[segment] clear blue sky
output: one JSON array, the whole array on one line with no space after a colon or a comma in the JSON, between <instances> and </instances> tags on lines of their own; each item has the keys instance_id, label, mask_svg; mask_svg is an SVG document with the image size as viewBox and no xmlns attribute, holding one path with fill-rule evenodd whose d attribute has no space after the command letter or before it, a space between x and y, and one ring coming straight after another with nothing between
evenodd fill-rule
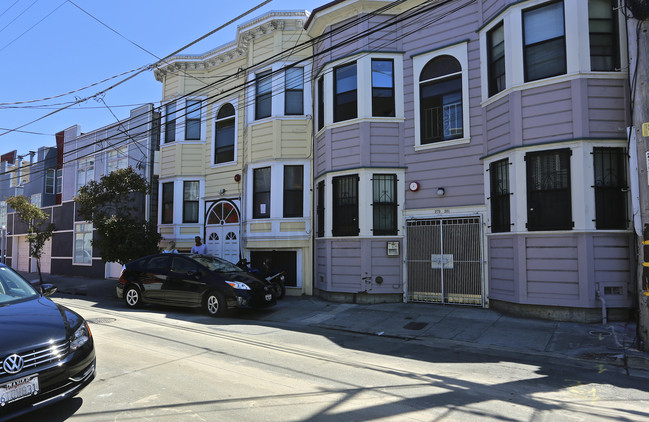
<instances>
[{"instance_id":1,"label":"clear blue sky","mask_svg":"<svg viewBox=\"0 0 649 422\"><path fill-rule=\"evenodd\" d=\"M46 115L78 98L90 97L127 76L120 77L63 97L20 105L7 105L11 103L37 100L68 93L142 66L155 63L157 59L120 36L66 0L0 0L0 120L0 134ZM75 4L120 34L159 57L164 57L263 2L263 0L192 0L188 1L148 0L72 0ZM16 149L20 155L43 146L55 146L54 134L78 123L83 133L116 122L110 111L99 101L91 99L20 129L32 133L14 132L0 136L0 155ZM127 118L132 107L144 103L158 104L161 98L162 84L156 81L152 71L147 71L106 93L103 99L119 119ZM238 25L272 10L312 10L330 0L274 0L239 21L183 52L194 54L203 53L233 40Z\"/></svg>"}]
</instances>

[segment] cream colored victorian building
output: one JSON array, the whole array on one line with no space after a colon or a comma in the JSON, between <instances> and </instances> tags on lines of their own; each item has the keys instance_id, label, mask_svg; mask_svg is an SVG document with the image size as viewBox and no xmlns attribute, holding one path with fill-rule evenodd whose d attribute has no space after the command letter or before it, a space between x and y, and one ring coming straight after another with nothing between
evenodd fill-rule
<instances>
[{"instance_id":1,"label":"cream colored victorian building","mask_svg":"<svg viewBox=\"0 0 649 422\"><path fill-rule=\"evenodd\" d=\"M194 236L200 236L207 245L208 253L235 262L244 257L256 265L287 270L287 294L312 294L311 182L312 178L311 65L312 48L302 27L309 15L303 11L269 13L240 25L234 41L201 55L180 55L170 59L156 71L156 79L163 83L161 143L159 161L159 229L164 239L163 248L175 240L177 250L188 251L194 243Z\"/></svg>"}]
</instances>

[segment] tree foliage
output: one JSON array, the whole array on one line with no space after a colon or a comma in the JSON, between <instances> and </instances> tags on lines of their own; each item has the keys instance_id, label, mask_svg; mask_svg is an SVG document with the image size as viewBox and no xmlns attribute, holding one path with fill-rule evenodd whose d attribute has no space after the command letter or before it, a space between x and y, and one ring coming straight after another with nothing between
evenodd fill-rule
<instances>
[{"instance_id":1,"label":"tree foliage","mask_svg":"<svg viewBox=\"0 0 649 422\"><path fill-rule=\"evenodd\" d=\"M159 252L159 244L161 237L155 224L145 221L135 199L138 194L147 194L150 190L150 186L144 178L130 167L125 169L120 169L101 177L100 181L91 181L80 188L78 196L74 199L78 206L77 211L81 218L92 222L98 236L91 244L100 250L103 262L116 262L123 264L140 257Z\"/></svg>"},{"instance_id":2,"label":"tree foliage","mask_svg":"<svg viewBox=\"0 0 649 422\"><path fill-rule=\"evenodd\" d=\"M9 197L7 204L14 209L19 219L27 225L27 239L30 245L30 256L36 260L39 277L42 284L42 278L40 266L40 261L45 243L51 238L56 226L48 220L50 215L45 212L37 206L31 203L29 199L22 195Z\"/></svg>"}]
</instances>

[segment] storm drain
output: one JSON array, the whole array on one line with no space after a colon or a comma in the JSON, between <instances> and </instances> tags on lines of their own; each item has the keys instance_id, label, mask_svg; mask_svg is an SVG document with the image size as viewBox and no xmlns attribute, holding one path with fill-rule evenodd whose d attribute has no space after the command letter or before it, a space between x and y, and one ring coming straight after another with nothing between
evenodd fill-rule
<instances>
[{"instance_id":1,"label":"storm drain","mask_svg":"<svg viewBox=\"0 0 649 422\"><path fill-rule=\"evenodd\" d=\"M108 324L116 321L116 319L114 318L96 318L92 319L87 319L87 322L93 324Z\"/></svg>"},{"instance_id":2,"label":"storm drain","mask_svg":"<svg viewBox=\"0 0 649 422\"><path fill-rule=\"evenodd\" d=\"M404 329L413 330L420 330L424 328L428 325L427 323L419 322L410 322L403 327Z\"/></svg>"}]
</instances>

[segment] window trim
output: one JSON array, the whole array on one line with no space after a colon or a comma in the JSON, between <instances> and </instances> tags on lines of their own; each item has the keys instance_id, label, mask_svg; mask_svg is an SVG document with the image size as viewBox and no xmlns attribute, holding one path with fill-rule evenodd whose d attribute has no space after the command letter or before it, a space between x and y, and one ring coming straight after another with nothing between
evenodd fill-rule
<instances>
[{"instance_id":1,"label":"window trim","mask_svg":"<svg viewBox=\"0 0 649 422\"><path fill-rule=\"evenodd\" d=\"M396 91L395 86L395 66L394 59L390 58L371 57L370 60L371 96L372 94L371 111L372 117L396 117L396 100L395 95ZM374 62L389 62L391 65L391 85L389 88L383 87L375 87L374 74ZM391 95L389 97L391 100L391 106L392 110L390 115L378 115L377 110L375 110L375 102L380 101L376 98L383 98L375 95L375 90L387 90L391 91Z\"/></svg>"},{"instance_id":2,"label":"window trim","mask_svg":"<svg viewBox=\"0 0 649 422\"><path fill-rule=\"evenodd\" d=\"M471 139L470 128L469 92L468 79L468 41L463 41L457 44L433 51L413 56L413 77L414 107L415 151L438 148L460 144L469 143ZM444 55L448 55L453 57L460 63L461 69L462 105L463 137L456 139L446 140L425 144L421 144L421 106L419 86L420 86L419 78L425 65L435 58Z\"/></svg>"},{"instance_id":3,"label":"window trim","mask_svg":"<svg viewBox=\"0 0 649 422\"><path fill-rule=\"evenodd\" d=\"M118 146L110 150L106 154L106 175L116 170L128 168L128 161L129 157L127 144L126 145ZM115 169L111 170L111 166L114 164Z\"/></svg>"},{"instance_id":4,"label":"window trim","mask_svg":"<svg viewBox=\"0 0 649 422\"><path fill-rule=\"evenodd\" d=\"M163 144L172 143L176 141L177 137L177 122L176 107L176 103L177 102L173 101L165 104L165 128L163 132L164 139L163 140ZM173 134L173 138L169 139L169 134ZM171 119L170 116L174 116ZM169 109L173 108L173 110ZM173 128L173 130L169 129Z\"/></svg>"},{"instance_id":5,"label":"window trim","mask_svg":"<svg viewBox=\"0 0 649 422\"><path fill-rule=\"evenodd\" d=\"M271 196L273 179L272 176L272 166L269 165L252 169L252 193L253 191L252 206L253 210L252 215L252 219L266 219L271 218L272 197ZM257 175L262 171L268 171L268 188L264 187L264 190L258 190L256 181ZM268 199L267 203L260 202L259 196L268 194ZM262 204L266 205L266 212L261 212L261 207L258 209L257 205L261 206Z\"/></svg>"},{"instance_id":6,"label":"window trim","mask_svg":"<svg viewBox=\"0 0 649 422\"><path fill-rule=\"evenodd\" d=\"M372 189L372 232L374 236L396 236L398 233L398 217L399 195L397 185L398 178L397 174L391 173L373 173L370 178ZM392 200L382 202L376 199L376 183L379 178L384 178L385 177L392 178L386 182L392 185L393 196ZM377 229L377 215L379 207L382 209L387 209L393 220L392 226L386 229Z\"/></svg>"},{"instance_id":7,"label":"window trim","mask_svg":"<svg viewBox=\"0 0 649 422\"><path fill-rule=\"evenodd\" d=\"M627 161L628 153L625 147L601 147L595 146L592 151L594 178L593 188L594 196L594 220L596 230L626 230L629 226L629 212L628 187L629 180L627 166ZM608 154L608 159L617 159L618 184L598 184L598 163L603 161L606 157L603 156L604 153ZM610 214L604 215L600 214L600 211L610 211L611 207L606 207L606 204L618 204L613 213L617 212L623 220L614 220ZM602 155L599 160L597 156Z\"/></svg>"},{"instance_id":8,"label":"window trim","mask_svg":"<svg viewBox=\"0 0 649 422\"><path fill-rule=\"evenodd\" d=\"M95 171L96 161L94 155L89 157L81 158L77 160L76 173L76 193L78 193L80 188L88 183L89 181L94 180L95 176ZM81 171L84 175L84 183L80 185L80 181L79 177ZM90 178L88 178L89 172L90 174ZM93 164L87 164L91 162Z\"/></svg>"},{"instance_id":9,"label":"window trim","mask_svg":"<svg viewBox=\"0 0 649 422\"><path fill-rule=\"evenodd\" d=\"M213 139L213 145L211 149L211 168L212 168L230 165L237 162L238 144L238 123L239 125L238 101L235 97L233 99L214 105L213 110L213 128L214 128L212 137ZM234 125L233 155L233 160L216 163L216 141L217 133L216 126L218 122L225 121L229 119L233 119ZM233 116L229 116L218 120L218 113L225 104L231 104L234 108L235 112Z\"/></svg>"},{"instance_id":10,"label":"window trim","mask_svg":"<svg viewBox=\"0 0 649 422\"><path fill-rule=\"evenodd\" d=\"M487 47L486 45L487 61L487 74L488 96L491 97L507 89L507 58L505 30L505 26L504 21L500 21L486 32ZM502 57L495 59L492 44L494 31L502 29L503 33L503 41L498 45L502 44ZM495 74L496 61L497 62L502 59L503 65L503 70L502 74ZM502 87L498 90L498 82L502 77Z\"/></svg>"},{"instance_id":11,"label":"window trim","mask_svg":"<svg viewBox=\"0 0 649 422\"><path fill-rule=\"evenodd\" d=\"M160 224L174 224L174 192L175 190L174 181L161 183L161 193ZM170 213L171 215L169 220L165 219L165 204L170 204ZM171 186L170 197L165 194L165 186Z\"/></svg>"},{"instance_id":12,"label":"window trim","mask_svg":"<svg viewBox=\"0 0 649 422\"><path fill-rule=\"evenodd\" d=\"M82 255L86 251L85 246L85 235L90 235L90 242L93 238L94 228L91 222L87 222L75 222L73 234L74 238L72 254L72 265L77 266L92 266L93 254L93 250L92 243L90 243L90 248L89 252L90 258L90 262L81 261L77 261L76 246L77 238L77 234L81 234L84 235L83 241L84 243L82 250L81 249ZM81 226L89 226L91 230L87 231L78 231L77 227Z\"/></svg>"},{"instance_id":13,"label":"window trim","mask_svg":"<svg viewBox=\"0 0 649 422\"><path fill-rule=\"evenodd\" d=\"M48 168L47 170L46 168L45 179L45 183L44 190L46 194L55 194L56 190L56 169L54 168Z\"/></svg>"},{"instance_id":14,"label":"window trim","mask_svg":"<svg viewBox=\"0 0 649 422\"><path fill-rule=\"evenodd\" d=\"M512 225L511 202L511 190L512 186L511 181L511 163L509 157L490 162L488 167L489 173L489 187L490 227L492 233L500 233L511 232ZM499 193L496 186L501 183L506 184L505 188ZM507 170L500 173L499 169ZM504 173L505 178L499 178Z\"/></svg>"},{"instance_id":15,"label":"window trim","mask_svg":"<svg viewBox=\"0 0 649 422\"><path fill-rule=\"evenodd\" d=\"M360 223L359 219L360 215L360 178L358 173L342 175L332 177L332 219L331 232L333 237L350 237L359 236L360 232ZM353 203L347 204L351 210L351 216L348 218L343 218L346 216L341 215L342 207L339 200L343 198L337 198L337 194L340 192L342 183L346 181L351 182L355 190L353 199L355 200ZM340 185L336 182L341 182Z\"/></svg>"},{"instance_id":16,"label":"window trim","mask_svg":"<svg viewBox=\"0 0 649 422\"><path fill-rule=\"evenodd\" d=\"M283 165L283 218L304 218L304 165ZM296 169L296 174L300 174L300 188L287 188L287 169ZM293 216L292 213L287 213L287 209L292 207L287 207L288 197L287 193L294 193L295 197L293 202L293 206L297 211L299 208L299 212L295 212Z\"/></svg>"},{"instance_id":17,"label":"window trim","mask_svg":"<svg viewBox=\"0 0 649 422\"><path fill-rule=\"evenodd\" d=\"M533 82L567 74L568 72L568 44L566 26L566 17L565 4L564 0L557 0L544 3L528 8L521 10L521 21L523 50L522 54L523 68L523 81L526 83ZM555 5L554 4L561 4L563 35L557 37L545 39L528 45L525 40L525 14L530 12ZM547 44L553 41L559 40L559 38L563 40L562 44L563 48L563 68L556 73L541 76L531 80L528 73L528 61L526 52L529 48Z\"/></svg>"},{"instance_id":18,"label":"window trim","mask_svg":"<svg viewBox=\"0 0 649 422\"><path fill-rule=\"evenodd\" d=\"M190 98L185 100L185 114L184 112L185 120L185 135L184 139L187 141L202 141L203 130L202 126L203 118L202 119L204 106L203 100L195 98ZM189 138L189 133L190 123L194 122L198 122L198 137L194 138L195 137ZM190 113L198 113L198 118L194 117L190 117ZM195 109L193 109L194 105L198 103L200 105Z\"/></svg>"},{"instance_id":19,"label":"window trim","mask_svg":"<svg viewBox=\"0 0 649 422\"><path fill-rule=\"evenodd\" d=\"M304 83L305 73L305 68L300 66L295 66L286 68L284 72L284 115L291 116L300 116L305 114L304 91L305 81ZM289 97L289 93L298 93L301 101L300 112L294 113L288 113ZM289 88L289 72L299 70L301 71L300 88Z\"/></svg>"},{"instance_id":20,"label":"window trim","mask_svg":"<svg viewBox=\"0 0 649 422\"><path fill-rule=\"evenodd\" d=\"M359 67L357 61L352 61L337 66L333 68L333 99L332 103L333 111L333 123L338 123L358 118L359 112L358 113L359 105ZM337 72L352 67L354 68L355 88L338 94L338 83ZM339 99L342 95L352 93L354 93L355 100L349 102L354 104L354 112L348 116L341 116L338 114L340 109L339 105L340 103ZM350 113L352 108L350 104Z\"/></svg>"},{"instance_id":21,"label":"window trim","mask_svg":"<svg viewBox=\"0 0 649 422\"><path fill-rule=\"evenodd\" d=\"M610 3L612 11L611 22L613 27L610 36L612 38L613 52L613 69L601 70L597 69L593 69L592 41L591 37L593 33L591 30L591 21L595 20L590 17L590 4L591 0L588 0L588 36L589 56L590 72L622 72L621 64L620 37L620 30L619 13L613 4L618 2L615 0L604 0ZM596 20L600 21L603 19L598 19ZM603 33L595 33L599 35ZM603 56L595 56L599 58Z\"/></svg>"},{"instance_id":22,"label":"window trim","mask_svg":"<svg viewBox=\"0 0 649 422\"><path fill-rule=\"evenodd\" d=\"M274 73L272 69L268 69L254 73L254 99L255 97L254 106L254 120L260 120L274 116L273 115L273 83ZM261 115L259 106L262 101L268 101L270 105L267 116L265 113ZM267 80L270 88L261 94L259 94L261 84L266 82Z\"/></svg>"},{"instance_id":23,"label":"window trim","mask_svg":"<svg viewBox=\"0 0 649 422\"><path fill-rule=\"evenodd\" d=\"M183 180L182 199L182 224L196 224L200 222L200 199L201 195L200 190L200 180ZM186 199L185 197L187 193L187 188L189 183L197 185L196 199ZM187 219L191 216L187 215L186 205L196 203L196 216L195 221Z\"/></svg>"}]
</instances>

